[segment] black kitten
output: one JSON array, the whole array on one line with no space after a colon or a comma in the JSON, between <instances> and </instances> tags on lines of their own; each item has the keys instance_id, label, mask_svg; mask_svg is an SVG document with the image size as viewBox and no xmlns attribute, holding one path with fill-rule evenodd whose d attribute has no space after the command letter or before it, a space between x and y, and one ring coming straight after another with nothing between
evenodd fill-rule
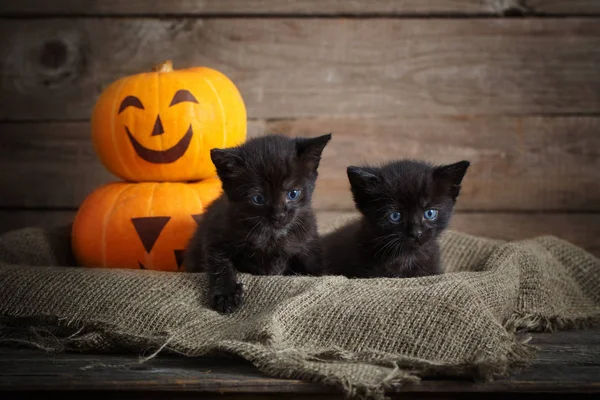
<instances>
[{"instance_id":1,"label":"black kitten","mask_svg":"<svg viewBox=\"0 0 600 400\"><path fill-rule=\"evenodd\" d=\"M237 147L211 150L211 158L221 180L224 194L207 208L186 250L184 265L189 272L209 271L209 293L211 307L222 313L232 313L242 304L243 288L237 277L237 272L259 275L299 274L318 275L322 272L322 250L317 230L317 225L311 202L322 152L331 138L331 133L320 137L291 139L278 135L270 135L252 139Z\"/></svg>"},{"instance_id":2,"label":"black kitten","mask_svg":"<svg viewBox=\"0 0 600 400\"><path fill-rule=\"evenodd\" d=\"M379 168L349 166L347 172L355 205L362 215L360 219L324 236L323 245L327 256L329 273L354 278L393 277L413 277L439 274L443 272L437 238L448 226L461 187L461 183L470 163L465 161L443 166L433 166L421 161L404 160L389 163Z\"/></svg>"}]
</instances>

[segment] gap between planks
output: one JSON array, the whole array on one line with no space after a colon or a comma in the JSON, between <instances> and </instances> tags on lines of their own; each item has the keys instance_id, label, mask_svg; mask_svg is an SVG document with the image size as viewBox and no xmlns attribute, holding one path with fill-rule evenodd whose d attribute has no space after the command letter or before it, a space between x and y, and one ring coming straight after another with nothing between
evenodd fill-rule
<instances>
[{"instance_id":1,"label":"gap between planks","mask_svg":"<svg viewBox=\"0 0 600 400\"><path fill-rule=\"evenodd\" d=\"M339 16L397 16L402 17L419 16L478 17L493 16L547 16L600 15L600 6L596 0L531 0L527 1L511 0L435 0L431 1L415 0L394 1L390 0L373 0L361 2L342 0L293 0L261 0L250 2L242 0L209 0L199 1L173 0L168 2L153 0L126 2L115 0L57 0L41 2L34 0L21 0L0 2L0 15L39 17L60 16L121 16L125 17L138 16L245 16L258 17L304 16L308 17Z\"/></svg>"}]
</instances>

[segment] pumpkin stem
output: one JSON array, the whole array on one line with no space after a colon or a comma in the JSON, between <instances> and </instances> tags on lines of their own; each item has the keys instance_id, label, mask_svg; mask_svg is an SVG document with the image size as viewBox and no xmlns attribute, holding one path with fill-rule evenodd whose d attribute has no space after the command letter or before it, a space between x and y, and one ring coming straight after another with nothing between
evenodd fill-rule
<instances>
[{"instance_id":1,"label":"pumpkin stem","mask_svg":"<svg viewBox=\"0 0 600 400\"><path fill-rule=\"evenodd\" d=\"M173 70L173 65L171 60L167 60L163 62L155 66L154 65L153 72L172 72Z\"/></svg>"}]
</instances>

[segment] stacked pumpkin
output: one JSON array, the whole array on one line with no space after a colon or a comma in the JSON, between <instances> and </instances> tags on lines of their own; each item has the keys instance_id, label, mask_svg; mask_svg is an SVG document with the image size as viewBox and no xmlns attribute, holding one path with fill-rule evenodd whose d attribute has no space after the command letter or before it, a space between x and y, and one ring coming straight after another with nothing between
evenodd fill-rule
<instances>
[{"instance_id":1,"label":"stacked pumpkin","mask_svg":"<svg viewBox=\"0 0 600 400\"><path fill-rule=\"evenodd\" d=\"M166 61L150 72L125 77L112 83L97 100L91 119L91 131L94 147L103 165L114 175L122 179L97 188L83 201L74 220L72 231L72 248L78 264L89 267L120 268L136 268L169 271L183 271L183 252L205 208L222 193L221 185L210 157L210 149L217 147L232 147L245 141L247 125L245 104L237 88L225 75L211 68L202 67L174 70L171 61Z\"/></svg>"}]
</instances>

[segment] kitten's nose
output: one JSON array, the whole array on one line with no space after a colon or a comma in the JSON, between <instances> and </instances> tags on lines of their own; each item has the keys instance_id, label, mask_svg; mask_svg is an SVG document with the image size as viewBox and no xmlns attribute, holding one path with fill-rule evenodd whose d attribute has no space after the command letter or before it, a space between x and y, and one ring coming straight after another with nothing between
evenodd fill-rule
<instances>
[{"instance_id":1,"label":"kitten's nose","mask_svg":"<svg viewBox=\"0 0 600 400\"><path fill-rule=\"evenodd\" d=\"M417 227L414 227L410 229L409 236L417 240L421 238L422 234L423 233L421 229Z\"/></svg>"},{"instance_id":2,"label":"kitten's nose","mask_svg":"<svg viewBox=\"0 0 600 400\"><path fill-rule=\"evenodd\" d=\"M281 211L279 212L275 212L271 215L271 219L275 222L282 222L285 218L286 215L285 212Z\"/></svg>"}]
</instances>

